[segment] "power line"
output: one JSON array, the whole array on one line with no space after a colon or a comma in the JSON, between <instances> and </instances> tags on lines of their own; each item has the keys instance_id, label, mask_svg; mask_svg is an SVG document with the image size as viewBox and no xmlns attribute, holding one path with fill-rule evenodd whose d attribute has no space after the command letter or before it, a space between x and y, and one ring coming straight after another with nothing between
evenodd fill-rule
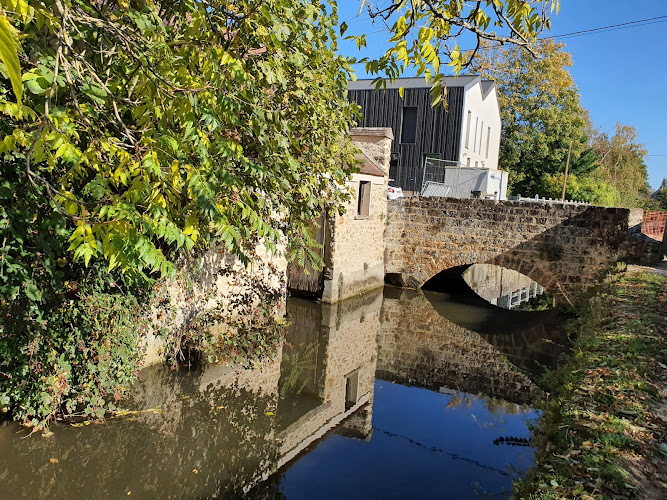
<instances>
[{"instance_id":1,"label":"power line","mask_svg":"<svg viewBox=\"0 0 667 500\"><path fill-rule=\"evenodd\" d=\"M554 35L542 38L543 39L558 39L595 34L601 32L607 32L653 24L667 22L667 15L661 16L623 23L589 29L572 32L559 35Z\"/></svg>"}]
</instances>

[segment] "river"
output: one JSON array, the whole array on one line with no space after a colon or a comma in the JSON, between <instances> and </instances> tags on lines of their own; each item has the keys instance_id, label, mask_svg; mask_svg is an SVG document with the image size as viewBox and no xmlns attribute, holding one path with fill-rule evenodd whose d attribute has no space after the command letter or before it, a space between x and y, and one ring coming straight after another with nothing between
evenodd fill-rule
<instances>
[{"instance_id":1,"label":"river","mask_svg":"<svg viewBox=\"0 0 667 500\"><path fill-rule=\"evenodd\" d=\"M143 370L126 413L87 426L52 425L53 437L30 436L15 424L0 426L0 498L290 498L508 498L513 481L531 466L533 459L529 426L540 414L530 406L541 393L528 374L550 363L563 349L549 324L550 314L521 313L441 294L388 287L335 305L328 305L288 298L285 340L273 357L252 368L212 365L193 371L173 372L157 367Z\"/></svg>"}]
</instances>

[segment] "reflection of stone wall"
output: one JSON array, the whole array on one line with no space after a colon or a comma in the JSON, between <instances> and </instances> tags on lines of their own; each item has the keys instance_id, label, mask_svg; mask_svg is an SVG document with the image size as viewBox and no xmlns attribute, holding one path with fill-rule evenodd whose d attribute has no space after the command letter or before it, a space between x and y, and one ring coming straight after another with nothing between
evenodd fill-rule
<instances>
[{"instance_id":1,"label":"reflection of stone wall","mask_svg":"<svg viewBox=\"0 0 667 500\"><path fill-rule=\"evenodd\" d=\"M540 391L528 378L510 365L502 353L486 341L483 336L458 326L438 314L421 292L405 290L398 298L385 297L382 309L382 325L378 343L377 377L438 390L442 386L470 393L481 393L519 403L529 402Z\"/></svg>"},{"instance_id":2,"label":"reflection of stone wall","mask_svg":"<svg viewBox=\"0 0 667 500\"><path fill-rule=\"evenodd\" d=\"M358 433L370 432L376 355L375 339L379 332L382 293L372 293L330 306L290 301L288 308L293 323L275 359L268 359L252 370L224 365L209 365L191 372L174 372L155 366L143 370L134 392L136 412L110 419L103 425L91 425L76 429L53 426L54 436L46 440L37 435L22 440L15 425L0 427L0 470L2 498L120 498L131 494L133 498L207 498L211 497L236 498L303 451L306 447L359 411L359 417L349 421L349 430ZM315 378L309 388L318 391L319 402L284 429L280 427L281 391L285 386L287 352L292 364L305 359L302 381ZM346 408L346 376L357 373L358 384L356 404ZM293 394L295 402L303 394Z\"/></svg>"},{"instance_id":3,"label":"reflection of stone wall","mask_svg":"<svg viewBox=\"0 0 667 500\"><path fill-rule=\"evenodd\" d=\"M385 256L386 272L400 274L406 286L417 288L429 279L444 270L457 266L479 263L494 264L521 272L554 293L565 292L578 292L593 283L596 274L607 269L619 259L656 260L658 255L658 246L636 241L628 235L628 209L559 204L463 199L429 199L401 199L390 204L386 237L387 250Z\"/></svg>"},{"instance_id":4,"label":"reflection of stone wall","mask_svg":"<svg viewBox=\"0 0 667 500\"><path fill-rule=\"evenodd\" d=\"M328 338L325 373L321 396L323 404L300 418L279 435L281 441L280 454L283 458L280 462L285 463L295 456L308 445L353 413L366 402L370 403L366 408L372 408L373 393L376 365L376 338L380 329L380 312L382 304L382 294L380 290L331 305L323 304L320 329L324 337ZM357 390L357 404L346 412L346 377L355 374L358 381Z\"/></svg>"},{"instance_id":5,"label":"reflection of stone wall","mask_svg":"<svg viewBox=\"0 0 667 500\"><path fill-rule=\"evenodd\" d=\"M213 246L199 257L190 261L180 263L180 269L175 279L161 282L156 285L158 298L150 311L151 325L155 333L160 329L176 331L204 311L217 309L221 312L220 317L232 320L240 314L250 314L252 307L262 301L262 293L258 290L265 290L277 295L285 296L285 285L284 280L287 264L283 251L273 255L260 246L252 263L246 268L238 258L219 247ZM164 359L162 351L164 344L161 338L152 333L145 338L146 351L144 366L159 363Z\"/></svg>"}]
</instances>

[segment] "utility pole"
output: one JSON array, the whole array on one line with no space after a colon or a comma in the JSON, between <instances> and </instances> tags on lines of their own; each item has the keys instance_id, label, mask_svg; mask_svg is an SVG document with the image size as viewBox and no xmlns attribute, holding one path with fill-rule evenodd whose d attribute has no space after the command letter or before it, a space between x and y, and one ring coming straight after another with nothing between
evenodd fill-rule
<instances>
[{"instance_id":1,"label":"utility pole","mask_svg":"<svg viewBox=\"0 0 667 500\"><path fill-rule=\"evenodd\" d=\"M566 190L566 184L568 176L569 166L571 154L572 146L572 141L570 141L567 160L563 186L562 198L562 202L565 202Z\"/></svg>"}]
</instances>

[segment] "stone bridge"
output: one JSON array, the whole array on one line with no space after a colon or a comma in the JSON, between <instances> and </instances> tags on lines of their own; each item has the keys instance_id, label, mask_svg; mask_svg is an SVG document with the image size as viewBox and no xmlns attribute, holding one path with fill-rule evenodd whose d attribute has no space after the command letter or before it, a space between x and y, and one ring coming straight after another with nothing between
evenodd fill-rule
<instances>
[{"instance_id":1,"label":"stone bridge","mask_svg":"<svg viewBox=\"0 0 667 500\"><path fill-rule=\"evenodd\" d=\"M621 259L647 263L658 260L661 245L635 239L628 233L630 210L561 203L504 201L443 198L408 198L389 202L388 219L386 231L385 267L386 279L390 283L411 288L420 288L429 280L452 268L464 269L471 264L482 263L493 264L518 271L534 280L556 295L567 295L579 293L592 284L599 274L608 270Z\"/></svg>"}]
</instances>

